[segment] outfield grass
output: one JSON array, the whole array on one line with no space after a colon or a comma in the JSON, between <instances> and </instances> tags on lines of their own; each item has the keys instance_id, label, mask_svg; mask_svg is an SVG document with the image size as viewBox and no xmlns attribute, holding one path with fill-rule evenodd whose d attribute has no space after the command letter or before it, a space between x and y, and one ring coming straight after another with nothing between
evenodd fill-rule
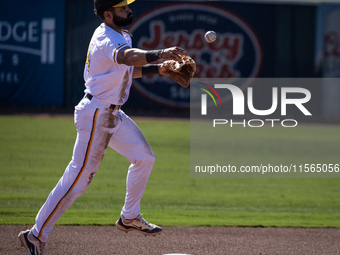
<instances>
[{"instance_id":1,"label":"outfield grass","mask_svg":"<svg viewBox=\"0 0 340 255\"><path fill-rule=\"evenodd\" d=\"M137 123L143 131L156 155L156 161L142 201L142 211L147 220L165 226L263 226L340 227L339 215L340 211L340 179L191 179L189 170L190 126L189 120L176 120L136 119ZM49 193L58 181L71 158L76 133L72 117L46 117L0 116L0 224L34 224L34 218ZM119 215L124 202L126 175L129 163L124 157L109 149L97 174L90 186L75 202L59 221L58 224L114 224ZM325 156L329 148L338 150L339 126L301 125L297 131L295 152L286 154L297 161L301 156L296 151L308 151L316 145L324 146ZM278 137L270 134L270 129L261 129L252 139L252 146L248 146L249 150L256 148L256 143L262 143L257 137L270 137L272 143L285 141L286 137ZM229 150L228 155L237 159L239 155L239 150ZM321 134L327 134L335 139L322 138ZM244 142L244 134L240 133L242 137L240 147ZM234 136L231 142L236 143L238 138Z\"/></svg>"}]
</instances>

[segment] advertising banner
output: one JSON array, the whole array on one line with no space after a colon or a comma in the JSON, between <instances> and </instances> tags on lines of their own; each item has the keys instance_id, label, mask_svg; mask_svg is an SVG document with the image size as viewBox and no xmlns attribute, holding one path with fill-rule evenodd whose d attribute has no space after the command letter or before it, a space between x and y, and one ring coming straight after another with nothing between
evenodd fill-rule
<instances>
[{"instance_id":1,"label":"advertising banner","mask_svg":"<svg viewBox=\"0 0 340 255\"><path fill-rule=\"evenodd\" d=\"M133 34L134 46L144 49L149 50L178 46L184 48L196 62L197 66L195 77L200 78L224 78L247 77L256 77L261 69L262 57L262 50L259 38L255 31L250 24L241 17L225 7L207 4L193 3L184 3L180 4L165 4L152 8L145 12L141 13L128 30ZM156 103L169 107L174 107L189 108L190 104L190 89L185 89L179 86L168 76L155 76L153 77L145 77L141 79L134 80L134 89L148 99ZM204 40L204 33L213 29L218 35L215 43L209 43Z\"/></svg>"},{"instance_id":2,"label":"advertising banner","mask_svg":"<svg viewBox=\"0 0 340 255\"><path fill-rule=\"evenodd\" d=\"M0 103L2 105L40 106L49 105L59 106L63 104L64 60L64 0L51 1L39 1L35 0L25 1L21 0L14 3L10 1L5 1L1 3L0 16L0 84L1 88Z\"/></svg>"}]
</instances>

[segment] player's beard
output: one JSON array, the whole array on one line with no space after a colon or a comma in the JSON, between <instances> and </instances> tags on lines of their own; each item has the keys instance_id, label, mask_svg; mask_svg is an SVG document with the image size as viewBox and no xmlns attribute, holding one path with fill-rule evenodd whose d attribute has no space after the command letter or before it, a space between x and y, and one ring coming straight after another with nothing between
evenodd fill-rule
<instances>
[{"instance_id":1,"label":"player's beard","mask_svg":"<svg viewBox=\"0 0 340 255\"><path fill-rule=\"evenodd\" d=\"M131 24L133 20L133 16L131 11L129 14L128 12L128 16L127 18L123 18L118 16L114 13L113 14L113 20L114 24L116 24L118 26L123 27L127 26Z\"/></svg>"}]
</instances>

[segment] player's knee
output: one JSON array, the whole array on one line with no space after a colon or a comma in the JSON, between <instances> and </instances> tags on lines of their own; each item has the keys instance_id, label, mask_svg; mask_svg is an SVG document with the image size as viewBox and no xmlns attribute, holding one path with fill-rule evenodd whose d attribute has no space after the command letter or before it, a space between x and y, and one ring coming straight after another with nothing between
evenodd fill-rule
<instances>
[{"instance_id":1,"label":"player's knee","mask_svg":"<svg viewBox=\"0 0 340 255\"><path fill-rule=\"evenodd\" d=\"M153 165L155 161L155 156L152 150L150 150L150 152L145 154L145 159L148 163Z\"/></svg>"},{"instance_id":2,"label":"player's knee","mask_svg":"<svg viewBox=\"0 0 340 255\"><path fill-rule=\"evenodd\" d=\"M150 147L150 150L145 150L143 154L141 160L142 158L143 164L152 165L154 164L155 160L155 156L153 152Z\"/></svg>"},{"instance_id":3,"label":"player's knee","mask_svg":"<svg viewBox=\"0 0 340 255\"><path fill-rule=\"evenodd\" d=\"M135 153L132 155L131 156L133 157L128 158L131 163L135 165L135 164L139 165L143 165L144 167L149 166L147 167L151 166L152 167L155 161L155 156L151 148L150 147L146 148L144 146L144 148L139 150Z\"/></svg>"}]
</instances>

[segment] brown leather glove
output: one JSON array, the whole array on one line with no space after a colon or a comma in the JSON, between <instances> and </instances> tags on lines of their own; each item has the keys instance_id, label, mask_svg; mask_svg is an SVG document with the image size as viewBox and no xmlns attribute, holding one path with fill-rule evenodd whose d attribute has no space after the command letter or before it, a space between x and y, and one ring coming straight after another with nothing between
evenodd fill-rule
<instances>
[{"instance_id":1,"label":"brown leather glove","mask_svg":"<svg viewBox=\"0 0 340 255\"><path fill-rule=\"evenodd\" d=\"M190 82L192 79L196 70L196 64L194 60L189 56L181 56L182 60L181 61L169 60L165 61L163 64L165 68L169 71L169 74L172 78L174 80L183 87L186 88L190 85Z\"/></svg>"}]
</instances>

